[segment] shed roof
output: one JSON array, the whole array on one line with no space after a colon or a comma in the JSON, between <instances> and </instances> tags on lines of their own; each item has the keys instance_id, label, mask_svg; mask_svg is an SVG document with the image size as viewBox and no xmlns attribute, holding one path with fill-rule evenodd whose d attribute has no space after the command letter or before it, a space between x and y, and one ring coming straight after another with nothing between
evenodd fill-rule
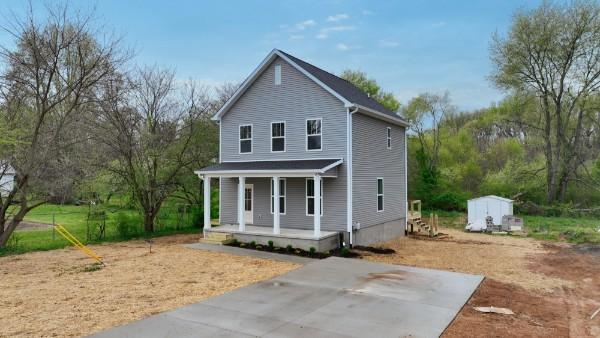
<instances>
[{"instance_id":1,"label":"shed roof","mask_svg":"<svg viewBox=\"0 0 600 338\"><path fill-rule=\"evenodd\" d=\"M268 161L227 162L224 162L206 167L196 171L196 174L218 175L226 173L229 174L283 174L323 174L329 170L335 168L344 161L341 159L312 159L310 160L290 160Z\"/></svg>"},{"instance_id":2,"label":"shed roof","mask_svg":"<svg viewBox=\"0 0 600 338\"><path fill-rule=\"evenodd\" d=\"M488 196L483 196L468 200L469 201L474 201L476 200L488 198L500 200L506 202L513 202L513 200L506 198L494 195L486 195Z\"/></svg>"}]
</instances>

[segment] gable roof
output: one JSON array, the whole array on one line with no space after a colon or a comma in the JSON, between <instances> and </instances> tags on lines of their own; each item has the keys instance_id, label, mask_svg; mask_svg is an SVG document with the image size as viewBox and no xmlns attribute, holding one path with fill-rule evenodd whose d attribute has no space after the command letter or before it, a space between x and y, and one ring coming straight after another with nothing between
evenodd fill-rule
<instances>
[{"instance_id":1,"label":"gable roof","mask_svg":"<svg viewBox=\"0 0 600 338\"><path fill-rule=\"evenodd\" d=\"M469 200L467 201L472 201L482 199L487 199L489 198L499 200L505 202L513 202L513 200L506 198L494 195L486 195L488 196L483 196L475 198Z\"/></svg>"},{"instance_id":2,"label":"gable roof","mask_svg":"<svg viewBox=\"0 0 600 338\"><path fill-rule=\"evenodd\" d=\"M408 122L397 114L389 110L368 95L363 91L350 82L321 69L280 50L274 49L261 63L249 77L244 81L240 87L215 115L214 119L219 120L241 96L278 55L281 58L305 75L331 94L342 101L347 108L355 108L361 111L372 114L376 117L391 121L404 126L408 126Z\"/></svg>"}]
</instances>

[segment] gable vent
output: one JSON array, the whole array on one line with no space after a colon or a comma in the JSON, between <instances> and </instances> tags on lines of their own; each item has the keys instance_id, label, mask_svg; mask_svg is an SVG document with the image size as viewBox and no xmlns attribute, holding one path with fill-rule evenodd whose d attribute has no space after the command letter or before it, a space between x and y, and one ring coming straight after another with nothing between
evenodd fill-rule
<instances>
[{"instance_id":1,"label":"gable vent","mask_svg":"<svg viewBox=\"0 0 600 338\"><path fill-rule=\"evenodd\" d=\"M281 65L275 65L274 78L274 84L277 85L281 85Z\"/></svg>"}]
</instances>

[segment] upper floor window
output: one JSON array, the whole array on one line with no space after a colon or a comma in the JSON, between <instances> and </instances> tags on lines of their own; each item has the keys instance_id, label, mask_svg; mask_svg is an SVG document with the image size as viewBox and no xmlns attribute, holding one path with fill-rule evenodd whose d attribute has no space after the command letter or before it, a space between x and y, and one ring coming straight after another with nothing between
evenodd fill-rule
<instances>
[{"instance_id":1,"label":"upper floor window","mask_svg":"<svg viewBox=\"0 0 600 338\"><path fill-rule=\"evenodd\" d=\"M271 152L285 152L285 122L271 122Z\"/></svg>"},{"instance_id":2,"label":"upper floor window","mask_svg":"<svg viewBox=\"0 0 600 338\"><path fill-rule=\"evenodd\" d=\"M322 150L322 121L319 117L319 119L312 119L306 120L306 149L310 151L313 150Z\"/></svg>"},{"instance_id":3,"label":"upper floor window","mask_svg":"<svg viewBox=\"0 0 600 338\"><path fill-rule=\"evenodd\" d=\"M242 153L252 153L252 125L240 125L239 130L239 152Z\"/></svg>"},{"instance_id":4,"label":"upper floor window","mask_svg":"<svg viewBox=\"0 0 600 338\"><path fill-rule=\"evenodd\" d=\"M274 72L274 84L277 85L281 85L282 74L281 71L281 65L275 65Z\"/></svg>"},{"instance_id":5,"label":"upper floor window","mask_svg":"<svg viewBox=\"0 0 600 338\"><path fill-rule=\"evenodd\" d=\"M383 211L384 209L384 182L383 178L377 178L377 211Z\"/></svg>"},{"instance_id":6,"label":"upper floor window","mask_svg":"<svg viewBox=\"0 0 600 338\"><path fill-rule=\"evenodd\" d=\"M390 127L387 127L387 149L391 149L392 147L391 129Z\"/></svg>"}]
</instances>

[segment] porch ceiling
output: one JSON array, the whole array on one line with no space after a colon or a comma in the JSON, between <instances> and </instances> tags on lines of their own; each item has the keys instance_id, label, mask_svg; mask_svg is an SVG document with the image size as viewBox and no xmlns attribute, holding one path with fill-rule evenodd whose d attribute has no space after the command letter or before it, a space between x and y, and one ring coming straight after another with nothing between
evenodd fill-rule
<instances>
[{"instance_id":1,"label":"porch ceiling","mask_svg":"<svg viewBox=\"0 0 600 338\"><path fill-rule=\"evenodd\" d=\"M195 172L196 174L201 175L231 177L241 176L252 177L270 177L274 176L289 177L304 177L318 175L329 177L337 177L337 171L333 170L343 163L343 159L313 159L309 160L290 160L268 161L225 162L206 167Z\"/></svg>"}]
</instances>

